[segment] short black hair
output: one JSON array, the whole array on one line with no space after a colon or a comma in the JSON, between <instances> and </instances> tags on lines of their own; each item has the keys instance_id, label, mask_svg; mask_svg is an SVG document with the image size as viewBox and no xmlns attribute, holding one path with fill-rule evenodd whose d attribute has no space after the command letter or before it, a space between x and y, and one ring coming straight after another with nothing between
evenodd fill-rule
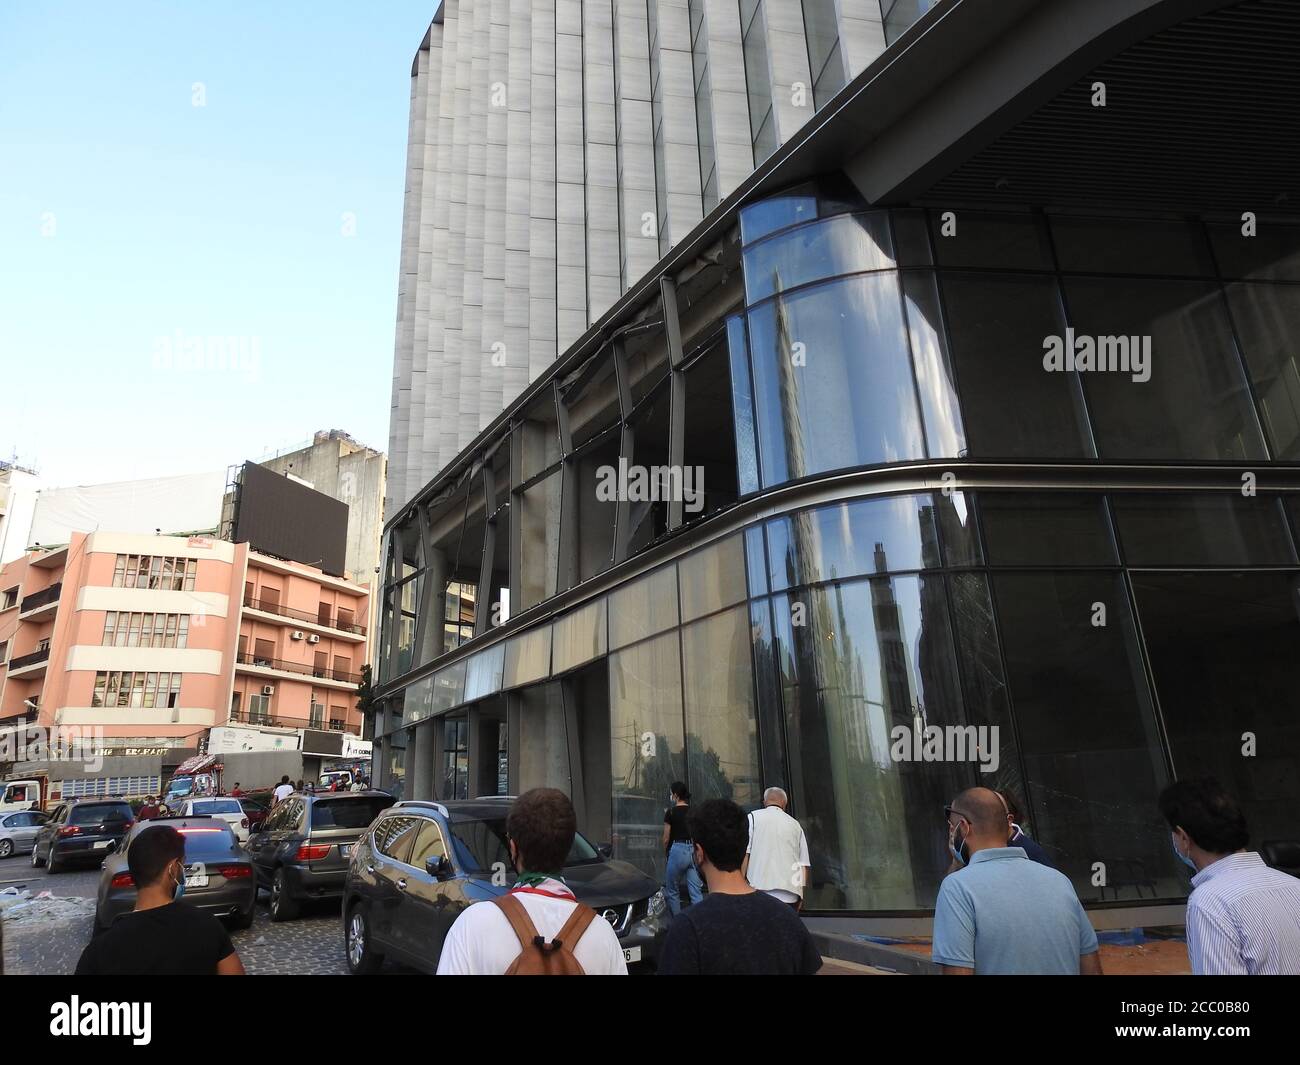
<instances>
[{"instance_id":1,"label":"short black hair","mask_svg":"<svg viewBox=\"0 0 1300 1065\"><path fill-rule=\"evenodd\" d=\"M674 781L670 786L671 792L683 800L689 802L690 798L690 794L687 784L682 781Z\"/></svg>"},{"instance_id":2,"label":"short black hair","mask_svg":"<svg viewBox=\"0 0 1300 1065\"><path fill-rule=\"evenodd\" d=\"M721 871L728 872L739 869L743 861L748 841L748 822L744 811L734 802L724 799L711 799L690 810L688 822L693 842L699 845L710 863Z\"/></svg>"},{"instance_id":3,"label":"short black hair","mask_svg":"<svg viewBox=\"0 0 1300 1065\"><path fill-rule=\"evenodd\" d=\"M167 866L175 860L184 858L184 837L173 826L158 825L146 828L130 842L127 855L128 867L137 888L150 886L161 878Z\"/></svg>"},{"instance_id":4,"label":"short black hair","mask_svg":"<svg viewBox=\"0 0 1300 1065\"><path fill-rule=\"evenodd\" d=\"M280 783L282 784L289 783L290 779L287 774L282 776Z\"/></svg>"},{"instance_id":5,"label":"short black hair","mask_svg":"<svg viewBox=\"0 0 1300 1065\"><path fill-rule=\"evenodd\" d=\"M1181 827L1198 847L1212 854L1232 853L1245 848L1249 841L1248 825L1239 804L1214 778L1199 778L1178 781L1163 789L1158 801L1160 811L1172 828Z\"/></svg>"},{"instance_id":6,"label":"short black hair","mask_svg":"<svg viewBox=\"0 0 1300 1065\"><path fill-rule=\"evenodd\" d=\"M576 815L570 798L556 788L535 788L526 792L515 801L508 814L506 828L531 872L552 873L560 871L565 865L576 835Z\"/></svg>"}]
</instances>

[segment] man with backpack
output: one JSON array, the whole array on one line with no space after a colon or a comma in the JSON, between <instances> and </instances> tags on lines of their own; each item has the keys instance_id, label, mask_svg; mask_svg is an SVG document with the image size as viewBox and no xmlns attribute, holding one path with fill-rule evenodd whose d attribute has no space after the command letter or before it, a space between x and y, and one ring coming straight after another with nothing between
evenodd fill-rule
<instances>
[{"instance_id":1,"label":"man with backpack","mask_svg":"<svg viewBox=\"0 0 1300 1065\"><path fill-rule=\"evenodd\" d=\"M613 928L588 907L578 902L560 875L576 835L576 814L568 796L556 789L535 788L517 798L507 818L507 846L518 880L505 896L469 906L456 920L443 942L437 975L627 975L624 956Z\"/></svg>"}]
</instances>

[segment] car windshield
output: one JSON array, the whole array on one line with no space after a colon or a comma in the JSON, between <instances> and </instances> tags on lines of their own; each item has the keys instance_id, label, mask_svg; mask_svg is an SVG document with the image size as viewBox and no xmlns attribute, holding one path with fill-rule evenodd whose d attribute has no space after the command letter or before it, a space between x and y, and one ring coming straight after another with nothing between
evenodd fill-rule
<instances>
[{"instance_id":1,"label":"car windshield","mask_svg":"<svg viewBox=\"0 0 1300 1065\"><path fill-rule=\"evenodd\" d=\"M313 803L311 813L311 830L334 828L360 829L369 826L382 811L392 805L395 800L387 796L376 796L348 797L320 799Z\"/></svg>"},{"instance_id":2,"label":"car windshield","mask_svg":"<svg viewBox=\"0 0 1300 1065\"><path fill-rule=\"evenodd\" d=\"M480 820L465 820L453 819L451 823L452 845L457 857L458 864L468 872L492 873L494 865L500 863L507 869L511 868L507 839L505 818ZM601 857L587 840L578 832L565 863L565 867L601 861Z\"/></svg>"},{"instance_id":3,"label":"car windshield","mask_svg":"<svg viewBox=\"0 0 1300 1065\"><path fill-rule=\"evenodd\" d=\"M237 800L231 799L217 799L215 800L203 800L194 802L194 812L204 814L242 814L242 808Z\"/></svg>"},{"instance_id":4,"label":"car windshield","mask_svg":"<svg viewBox=\"0 0 1300 1065\"><path fill-rule=\"evenodd\" d=\"M231 849L236 846L236 839L231 829L223 822L215 822L210 826L183 826L178 828L185 840L185 856L187 860L202 860L213 857L226 856Z\"/></svg>"},{"instance_id":5,"label":"car windshield","mask_svg":"<svg viewBox=\"0 0 1300 1065\"><path fill-rule=\"evenodd\" d=\"M98 803L75 806L70 812L68 823L77 825L119 821L128 821L132 819L132 814L129 805L122 803Z\"/></svg>"}]
</instances>

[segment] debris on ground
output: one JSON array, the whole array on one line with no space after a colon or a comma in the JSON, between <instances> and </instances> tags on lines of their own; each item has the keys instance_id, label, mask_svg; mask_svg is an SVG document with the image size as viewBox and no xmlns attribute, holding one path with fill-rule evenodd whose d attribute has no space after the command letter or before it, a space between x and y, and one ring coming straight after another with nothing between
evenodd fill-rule
<instances>
[{"instance_id":1,"label":"debris on ground","mask_svg":"<svg viewBox=\"0 0 1300 1065\"><path fill-rule=\"evenodd\" d=\"M0 890L0 919L9 922L20 922L26 925L54 924L94 915L95 899L71 896L56 897L47 889L35 894L25 887L11 887Z\"/></svg>"}]
</instances>

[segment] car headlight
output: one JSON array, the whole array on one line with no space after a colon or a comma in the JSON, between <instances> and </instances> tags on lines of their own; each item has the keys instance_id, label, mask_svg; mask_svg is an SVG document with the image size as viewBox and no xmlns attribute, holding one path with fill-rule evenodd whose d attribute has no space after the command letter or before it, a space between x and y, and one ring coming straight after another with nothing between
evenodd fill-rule
<instances>
[{"instance_id":1,"label":"car headlight","mask_svg":"<svg viewBox=\"0 0 1300 1065\"><path fill-rule=\"evenodd\" d=\"M667 911L667 905L665 896L661 888L649 899L648 906L648 915L652 917L658 917Z\"/></svg>"}]
</instances>

